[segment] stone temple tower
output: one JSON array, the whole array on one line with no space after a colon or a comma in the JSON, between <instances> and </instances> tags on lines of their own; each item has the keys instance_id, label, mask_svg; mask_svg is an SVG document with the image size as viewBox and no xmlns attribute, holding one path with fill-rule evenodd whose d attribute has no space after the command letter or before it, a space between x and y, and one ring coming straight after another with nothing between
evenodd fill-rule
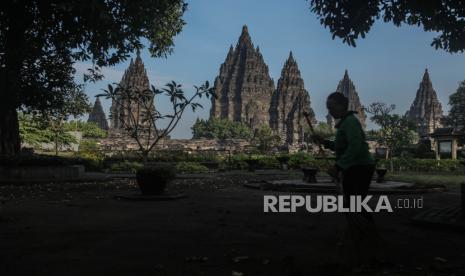
<instances>
[{"instance_id":1,"label":"stone temple tower","mask_svg":"<svg viewBox=\"0 0 465 276\"><path fill-rule=\"evenodd\" d=\"M348 110L357 112L356 115L364 129L366 126L366 116L363 105L361 104L360 99L353 83L348 74L346 69L343 79L339 83L336 92L342 93L347 97L349 101L349 105ZM328 114L327 119L328 124L333 127L335 126L335 121L333 117Z\"/></svg>"},{"instance_id":2,"label":"stone temple tower","mask_svg":"<svg viewBox=\"0 0 465 276\"><path fill-rule=\"evenodd\" d=\"M139 123L143 123L140 115L136 115L142 113L146 110L145 106L132 102L125 99L118 101L113 100L110 110L111 120L110 130L113 132L121 132L124 128L125 123L130 121L130 114L128 114L127 109L122 107L131 105L131 109L134 117ZM140 91L146 91L150 89L150 85L146 70L140 56L140 52L138 50L135 62L131 59L129 67L126 70L120 83L120 87L127 89L136 89ZM153 106L153 99L150 99L146 106Z\"/></svg>"},{"instance_id":3,"label":"stone temple tower","mask_svg":"<svg viewBox=\"0 0 465 276\"><path fill-rule=\"evenodd\" d=\"M289 56L282 69L280 78L278 81L277 88L273 96L270 109L270 127L277 132L287 144L300 143L304 142L304 129L307 124L306 120L303 114L305 112L309 113L313 124L316 124L314 113L310 105L310 98L308 93L304 86L304 82L301 76L297 63L293 57L292 52L290 52Z\"/></svg>"},{"instance_id":4,"label":"stone temple tower","mask_svg":"<svg viewBox=\"0 0 465 276\"><path fill-rule=\"evenodd\" d=\"M406 114L412 121L416 123L417 127L417 131L420 137L425 137L434 132L435 129L441 127L441 121L443 117L443 113L441 104L438 99L436 92L433 88L431 80L427 69L426 69L421 82L417 91L416 96L409 110Z\"/></svg>"},{"instance_id":5,"label":"stone temple tower","mask_svg":"<svg viewBox=\"0 0 465 276\"><path fill-rule=\"evenodd\" d=\"M88 121L94 123L99 127L104 130L108 130L108 124L105 113L104 113L99 97L97 97L91 113L89 114Z\"/></svg>"},{"instance_id":6,"label":"stone temple tower","mask_svg":"<svg viewBox=\"0 0 465 276\"><path fill-rule=\"evenodd\" d=\"M258 47L254 48L247 26L244 25L240 37L234 49L231 45L224 63L221 65L219 74L215 80L214 86L217 97L212 99L211 117L227 119L234 121L241 121L256 129L269 124L269 108L274 88L274 83L269 74L268 66L266 65Z\"/></svg>"}]
</instances>

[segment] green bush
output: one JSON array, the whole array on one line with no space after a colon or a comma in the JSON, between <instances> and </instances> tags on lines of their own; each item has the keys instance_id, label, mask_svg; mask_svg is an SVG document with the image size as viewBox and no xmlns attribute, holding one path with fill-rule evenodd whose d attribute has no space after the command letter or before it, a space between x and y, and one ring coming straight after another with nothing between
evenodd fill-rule
<instances>
[{"instance_id":1,"label":"green bush","mask_svg":"<svg viewBox=\"0 0 465 276\"><path fill-rule=\"evenodd\" d=\"M31 155L4 156L0 156L0 166L60 166L81 164L82 163L80 159L67 157L46 155L38 154L33 154Z\"/></svg>"},{"instance_id":2,"label":"green bush","mask_svg":"<svg viewBox=\"0 0 465 276\"><path fill-rule=\"evenodd\" d=\"M294 169L298 169L302 167L312 167L317 168L321 172L327 171L330 167L334 166L335 162L334 160L330 159L315 159L315 157L307 153L303 152L297 152L299 153L292 154L290 157L288 164L289 167Z\"/></svg>"},{"instance_id":3,"label":"green bush","mask_svg":"<svg viewBox=\"0 0 465 276\"><path fill-rule=\"evenodd\" d=\"M442 160L430 159L404 158L393 158L392 161L394 171L404 171L427 172L454 173L465 173L465 166L461 160L456 160L446 159ZM378 160L377 167L384 167L390 169L390 160L381 159L383 160Z\"/></svg>"},{"instance_id":4,"label":"green bush","mask_svg":"<svg viewBox=\"0 0 465 276\"><path fill-rule=\"evenodd\" d=\"M75 157L79 158L88 171L102 171L103 167L104 154L100 150L96 140L86 139L81 142L79 146L79 151L75 155Z\"/></svg>"},{"instance_id":5,"label":"green bush","mask_svg":"<svg viewBox=\"0 0 465 276\"><path fill-rule=\"evenodd\" d=\"M288 165L290 168L297 169L301 168L303 166L311 166L311 165L314 160L313 156L310 155L310 154L303 152L300 152L290 155L290 158L288 162Z\"/></svg>"},{"instance_id":6,"label":"green bush","mask_svg":"<svg viewBox=\"0 0 465 276\"><path fill-rule=\"evenodd\" d=\"M103 160L102 156L99 155L94 153L88 152L78 152L76 156L81 162L85 167L87 171L102 171L103 169Z\"/></svg>"},{"instance_id":7,"label":"green bush","mask_svg":"<svg viewBox=\"0 0 465 276\"><path fill-rule=\"evenodd\" d=\"M278 169L280 168L280 164L278 160L273 156L260 156L258 159L258 168L263 169Z\"/></svg>"},{"instance_id":8,"label":"green bush","mask_svg":"<svg viewBox=\"0 0 465 276\"><path fill-rule=\"evenodd\" d=\"M149 161L162 162L180 162L187 161L188 156L186 151L182 150L158 150L160 151L155 151L154 153L149 155Z\"/></svg>"},{"instance_id":9,"label":"green bush","mask_svg":"<svg viewBox=\"0 0 465 276\"><path fill-rule=\"evenodd\" d=\"M187 155L187 152L186 155L187 161L192 162L219 162L225 159L227 159L227 155L223 154L219 152L211 151L196 151L192 152Z\"/></svg>"},{"instance_id":10,"label":"green bush","mask_svg":"<svg viewBox=\"0 0 465 276\"><path fill-rule=\"evenodd\" d=\"M110 165L109 170L109 171L116 172L129 172L134 173L138 170L143 168L144 167L142 163L134 161L122 161L124 162L115 163Z\"/></svg>"},{"instance_id":11,"label":"green bush","mask_svg":"<svg viewBox=\"0 0 465 276\"><path fill-rule=\"evenodd\" d=\"M142 162L143 158L140 152L136 151L120 151L112 153L112 154L105 157L105 161L112 162L119 161L123 161ZM149 160L151 160L150 157Z\"/></svg>"},{"instance_id":12,"label":"green bush","mask_svg":"<svg viewBox=\"0 0 465 276\"><path fill-rule=\"evenodd\" d=\"M208 168L205 166L196 162L179 162L176 166L176 170L182 173L201 173L208 172Z\"/></svg>"}]
</instances>

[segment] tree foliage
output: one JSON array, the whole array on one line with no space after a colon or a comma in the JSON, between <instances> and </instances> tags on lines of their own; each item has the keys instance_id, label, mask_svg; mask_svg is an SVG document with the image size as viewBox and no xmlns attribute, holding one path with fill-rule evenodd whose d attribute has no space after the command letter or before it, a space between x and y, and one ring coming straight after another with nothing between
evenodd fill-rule
<instances>
[{"instance_id":1,"label":"tree foliage","mask_svg":"<svg viewBox=\"0 0 465 276\"><path fill-rule=\"evenodd\" d=\"M128 118L119 117L119 120L126 134L135 140L146 163L148 155L160 140L168 136L176 127L187 108L191 108L193 112L204 107L199 103L195 101L199 98L215 96L214 91L207 80L202 86L194 86L196 92L191 96L186 96L181 85L173 81L171 83L167 83L165 88L160 90L152 86L150 89L142 90L135 87L126 87L118 84L114 87L111 85L98 96L103 96L114 101L118 107L122 109L124 114L128 114ZM158 100L159 96L163 96L169 99L172 106L171 113L162 114L157 107L152 104ZM163 124L163 129L160 125Z\"/></svg>"},{"instance_id":2,"label":"tree foliage","mask_svg":"<svg viewBox=\"0 0 465 276\"><path fill-rule=\"evenodd\" d=\"M335 129L328 124L324 122L318 122L318 123L314 128L314 133L311 133L310 128L307 126L305 129L305 133L309 133L312 135L317 135L326 140L333 140L335 136Z\"/></svg>"},{"instance_id":3,"label":"tree foliage","mask_svg":"<svg viewBox=\"0 0 465 276\"><path fill-rule=\"evenodd\" d=\"M253 136L253 131L247 124L240 122L234 122L227 119L210 118L209 120L203 120L197 119L196 123L192 127L193 139L199 139L201 138L222 140L227 139L251 139Z\"/></svg>"},{"instance_id":4,"label":"tree foliage","mask_svg":"<svg viewBox=\"0 0 465 276\"><path fill-rule=\"evenodd\" d=\"M370 136L376 140L381 145L387 147L387 158L391 158L394 152L398 151L403 147L407 146L415 142L419 138L415 131L415 124L410 121L405 115L403 116L396 114L390 114L395 109L395 105L388 106L384 103L373 103L365 110L372 115L370 119L381 128L376 131L370 132Z\"/></svg>"},{"instance_id":5,"label":"tree foliage","mask_svg":"<svg viewBox=\"0 0 465 276\"><path fill-rule=\"evenodd\" d=\"M65 140L60 139L60 137L64 137L70 134L67 131L64 126L66 122L70 116L77 118L91 111L91 106L86 95L79 85L77 88L67 92L64 96L64 102L60 105L55 107L40 111L40 117L43 121L46 126L53 132L55 137L54 141L55 145L55 151L58 156L58 151L61 145L69 145L69 143Z\"/></svg>"},{"instance_id":6,"label":"tree foliage","mask_svg":"<svg viewBox=\"0 0 465 276\"><path fill-rule=\"evenodd\" d=\"M452 53L457 52L463 52L465 48L465 2L462 0L438 1L421 1L415 0L411 1L389 0L354 0L348 1L326 0L309 0L312 12L316 13L322 25L328 27L334 38L337 37L342 38L343 42L352 46L356 45L355 40L360 37L364 38L376 21L381 18L385 22L392 22L396 27L404 24L418 26L422 26L424 31L438 33L431 43L436 49L440 48Z\"/></svg>"},{"instance_id":7,"label":"tree foliage","mask_svg":"<svg viewBox=\"0 0 465 276\"><path fill-rule=\"evenodd\" d=\"M64 129L67 131L77 131L82 132L83 138L103 138L107 137L107 132L99 127L98 127L96 123L92 122L86 122L79 120L72 120L64 123Z\"/></svg>"},{"instance_id":8,"label":"tree foliage","mask_svg":"<svg viewBox=\"0 0 465 276\"><path fill-rule=\"evenodd\" d=\"M60 145L69 145L77 142L76 138L67 131L61 131L55 132L47 126L47 122L43 120L43 118L30 114L19 113L19 126L21 141L31 146L36 148L40 148L42 144L55 143L56 141Z\"/></svg>"},{"instance_id":9,"label":"tree foliage","mask_svg":"<svg viewBox=\"0 0 465 276\"><path fill-rule=\"evenodd\" d=\"M455 93L451 94L449 98L449 102L450 108L448 116L445 119L445 123L450 127L456 128L459 131L465 132L465 81L462 81L459 86Z\"/></svg>"},{"instance_id":10,"label":"tree foliage","mask_svg":"<svg viewBox=\"0 0 465 276\"><path fill-rule=\"evenodd\" d=\"M256 130L253 140L255 142L257 147L260 152L264 153L268 153L270 152L281 145L281 138L273 132L273 130L267 125L263 125L262 127Z\"/></svg>"},{"instance_id":11,"label":"tree foliage","mask_svg":"<svg viewBox=\"0 0 465 276\"><path fill-rule=\"evenodd\" d=\"M183 0L158 0L124 1L119 0L91 1L72 0L68 1L54 0L49 1L29 0L6 1L0 5L0 89L2 100L0 104L0 118L8 118L0 121L0 154L10 154L19 152L19 136L16 109L20 108L36 110L46 110L59 107L65 104L67 92L77 89L74 76L76 72L73 66L76 62L89 62L91 65L83 79L94 81L102 78L101 70L102 66L111 66L127 59L134 50L142 48L142 39L148 40L150 53L155 57L164 57L173 50L173 37L180 32L185 23L182 18L186 5Z\"/></svg>"}]
</instances>

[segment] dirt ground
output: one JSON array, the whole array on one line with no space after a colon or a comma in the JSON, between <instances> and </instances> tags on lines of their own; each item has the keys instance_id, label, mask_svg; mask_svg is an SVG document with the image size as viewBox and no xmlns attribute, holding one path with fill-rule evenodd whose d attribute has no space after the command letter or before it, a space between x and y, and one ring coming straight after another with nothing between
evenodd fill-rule
<instances>
[{"instance_id":1,"label":"dirt ground","mask_svg":"<svg viewBox=\"0 0 465 276\"><path fill-rule=\"evenodd\" d=\"M375 265L359 267L351 270L340 263L341 251L339 243L346 223L345 215L321 213L313 214L303 211L295 213L263 213L263 194L288 194L284 193L247 189L243 187L244 181L285 178L290 176L266 174L238 173L218 175L192 179L186 177L177 180L170 187L170 192L185 191L186 198L170 201L133 201L115 200L114 195L138 192L132 179L119 179L109 182L71 183L13 186L0 186L0 194L7 199L0 214L0 275L179 275L346 275L351 274L370 275L465 275L465 237L463 232L414 226L409 219L421 209L397 209L392 213L375 214L375 219L383 242L380 257ZM455 191L438 193L389 196L393 198L424 197L424 208L460 204L460 195Z\"/></svg>"}]
</instances>

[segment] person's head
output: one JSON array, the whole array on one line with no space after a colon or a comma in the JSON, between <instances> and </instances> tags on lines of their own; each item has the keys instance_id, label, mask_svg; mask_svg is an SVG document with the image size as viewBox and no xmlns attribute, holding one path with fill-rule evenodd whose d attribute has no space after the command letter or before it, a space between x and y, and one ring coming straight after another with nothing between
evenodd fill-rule
<instances>
[{"instance_id":1,"label":"person's head","mask_svg":"<svg viewBox=\"0 0 465 276\"><path fill-rule=\"evenodd\" d=\"M326 103L327 108L331 116L337 119L341 118L347 113L348 109L348 98L346 97L341 93L337 92L332 92L328 97Z\"/></svg>"}]
</instances>

